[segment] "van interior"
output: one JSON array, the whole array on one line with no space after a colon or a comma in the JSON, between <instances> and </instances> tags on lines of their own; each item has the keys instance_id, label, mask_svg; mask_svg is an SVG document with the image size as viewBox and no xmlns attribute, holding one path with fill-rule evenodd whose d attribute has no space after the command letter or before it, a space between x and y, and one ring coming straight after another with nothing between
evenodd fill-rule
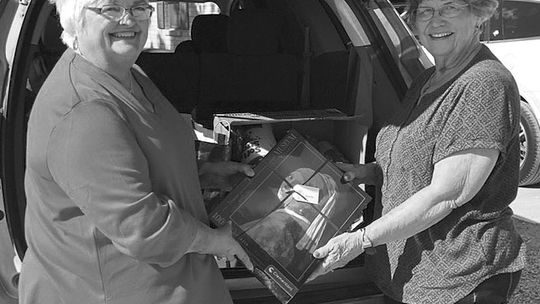
<instances>
[{"instance_id":1,"label":"van interior","mask_svg":"<svg viewBox=\"0 0 540 304\"><path fill-rule=\"evenodd\" d=\"M375 136L383 121L398 107L407 85L400 67L393 61L396 56L388 47L392 42L392 36L375 36L361 28L382 27L389 22L400 22L398 15L394 20L380 14L380 22L372 24L361 24L361 18L350 18L350 14L355 14L346 0L218 0L212 2L218 7L210 13L186 14L187 26L171 30L163 20L163 6L169 3L191 5L206 3L201 1L150 1L156 8L150 25L151 33L160 32L138 58L137 63L179 112L192 114L194 121L212 130L214 115L228 113L282 113L275 116L283 117L291 113L302 113L307 117L317 110L336 109L346 117L335 121L331 119L321 123L310 121L289 122L285 119L277 129L293 128L324 140L331 140L351 163L372 161ZM29 4L36 7L34 31L22 37L19 42L28 46L20 49L17 63L24 67L12 75L12 81L20 81L20 90L11 90L9 99L19 101L9 105L6 126L11 129L3 131L13 135L5 141L4 154L11 159L3 162L5 175L13 177L3 181L5 201L14 201L18 204L8 204L13 239L16 250L22 258L26 247L24 240L24 182L26 123L34 100L41 86L66 48L60 38L62 31L54 6L47 1L35 1ZM328 276L334 296L340 293L343 299L357 291L337 282L351 279L345 276ZM224 265L226 278L239 278L250 276L247 270L235 269L234 265ZM377 212L371 203L364 213L364 223L369 222ZM358 284L369 282L369 278L360 278L358 273L348 271ZM351 269L362 269L363 257L351 262ZM166 37L182 31L184 36L171 42ZM394 10L381 0L372 0L386 9ZM367 192L377 200L375 190L367 187ZM376 293L376 289L370 289L364 286L364 291ZM404 64L414 66L403 56ZM401 43L398 48L405 49Z\"/></svg>"},{"instance_id":2,"label":"van interior","mask_svg":"<svg viewBox=\"0 0 540 304\"><path fill-rule=\"evenodd\" d=\"M375 39L360 30L353 31L348 27L361 26L353 22L348 26L343 14L346 0L222 0L213 2L217 9L212 13L191 14L186 37L169 45L162 41L145 49L136 62L180 113L191 113L195 121L212 130L214 115L221 113L251 112L260 113L300 111L309 116L310 111L322 109L336 109L352 119L344 123L297 126L315 134L326 134L330 137L341 137L336 143L349 160L356 162L369 161L372 156L374 137L381 123L398 105L406 86L399 77L400 70L384 61L384 47L376 48ZM42 84L66 48L60 38L62 29L54 7L46 1L33 1L31 5L42 5L35 25L36 30L27 40L26 59L20 77L25 80L23 97L24 109L19 104L10 119L22 115L27 119L33 102ZM24 201L23 177L24 159L26 124L26 120L14 124L20 137L12 140L20 141L13 165L18 201ZM200 1L151 1L157 8L152 18L159 17L160 5L167 3L200 4ZM150 32L155 31L161 25L159 20L151 19ZM22 224L24 204L19 209ZM328 132L329 125L336 130ZM355 132L361 124L363 130Z\"/></svg>"},{"instance_id":3,"label":"van interior","mask_svg":"<svg viewBox=\"0 0 540 304\"><path fill-rule=\"evenodd\" d=\"M218 14L199 14L192 19L190 30L190 39L184 40L171 50L148 49L143 52L137 62L179 112L192 113L195 120L210 128L213 115L217 113L244 112L261 112L335 108L351 115L355 111L346 95L347 86L351 85L350 51L340 33L345 31L338 22L333 22L326 14L299 15L306 12L303 1L233 1ZM35 45L35 61L29 74L29 94L33 97L65 48L59 38L62 30L55 12L51 10L40 39ZM317 8L323 11L332 9L319 5L326 3L322 0Z\"/></svg>"}]
</instances>

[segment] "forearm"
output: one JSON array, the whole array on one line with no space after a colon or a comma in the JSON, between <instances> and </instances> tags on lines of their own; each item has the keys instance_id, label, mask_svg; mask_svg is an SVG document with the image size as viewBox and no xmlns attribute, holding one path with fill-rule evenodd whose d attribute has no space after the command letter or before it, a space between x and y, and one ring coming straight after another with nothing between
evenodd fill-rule
<instances>
[{"instance_id":1,"label":"forearm","mask_svg":"<svg viewBox=\"0 0 540 304\"><path fill-rule=\"evenodd\" d=\"M428 186L415 194L398 206L366 227L366 235L372 242L374 247L376 246L397 240L406 239L430 227L438 222L448 215L453 210L451 202L454 201L449 197L444 197L431 187Z\"/></svg>"},{"instance_id":2,"label":"forearm","mask_svg":"<svg viewBox=\"0 0 540 304\"><path fill-rule=\"evenodd\" d=\"M213 229L208 226L203 224L204 223L199 223L196 227L195 232L196 232L193 240L191 244L187 249L187 253L210 254L214 253L211 248L214 243L215 233L214 229Z\"/></svg>"},{"instance_id":3,"label":"forearm","mask_svg":"<svg viewBox=\"0 0 540 304\"><path fill-rule=\"evenodd\" d=\"M451 208L443 201L437 204L437 200L431 200L433 190L428 187L419 192L384 216L370 224L366 228L358 230L352 233L344 233L333 238L324 246L315 251L314 256L317 258L325 258L321 265L310 278L311 279L328 272L334 269L342 267L355 257L365 251L364 244L369 240L372 246L376 246L400 239L406 239L415 234L426 229L443 218L451 212Z\"/></svg>"},{"instance_id":4,"label":"forearm","mask_svg":"<svg viewBox=\"0 0 540 304\"><path fill-rule=\"evenodd\" d=\"M405 240L429 228L450 214L453 210L469 202L480 190L492 171L498 156L498 150L478 149L472 149L458 152L436 163L434 169L430 185L417 192L386 214L363 229L359 229L353 233L346 233L333 238L324 246L318 249L313 255L317 258L324 258L323 263L312 278L342 266L353 257L363 252L365 244L376 246L399 240ZM350 172L355 171L356 177L361 171L368 172L375 172L359 165L352 167L348 165ZM367 172L363 178L368 177ZM347 169L345 165L341 169Z\"/></svg>"},{"instance_id":5,"label":"forearm","mask_svg":"<svg viewBox=\"0 0 540 304\"><path fill-rule=\"evenodd\" d=\"M200 184L203 189L218 189L228 191L230 191L234 185L242 179L247 176L249 177L254 175L254 171L249 165L237 162L227 161L220 162L204 162L199 168L199 178Z\"/></svg>"},{"instance_id":6,"label":"forearm","mask_svg":"<svg viewBox=\"0 0 540 304\"><path fill-rule=\"evenodd\" d=\"M203 223L184 210L178 208L174 202L168 199L157 199L154 195L150 195L131 208L121 208L117 203L110 207L118 210L111 210L106 214L106 210L92 210L86 214L96 225L114 244L121 252L138 260L166 267L173 264L185 255L193 242L198 226Z\"/></svg>"},{"instance_id":7,"label":"forearm","mask_svg":"<svg viewBox=\"0 0 540 304\"><path fill-rule=\"evenodd\" d=\"M472 149L455 153L435 164L432 180L430 185L422 189L385 215L368 226L365 233L375 246L396 240L408 238L430 227L448 215L453 209L457 208L470 201L480 190L488 178L495 165L499 154L498 150L484 149Z\"/></svg>"}]
</instances>

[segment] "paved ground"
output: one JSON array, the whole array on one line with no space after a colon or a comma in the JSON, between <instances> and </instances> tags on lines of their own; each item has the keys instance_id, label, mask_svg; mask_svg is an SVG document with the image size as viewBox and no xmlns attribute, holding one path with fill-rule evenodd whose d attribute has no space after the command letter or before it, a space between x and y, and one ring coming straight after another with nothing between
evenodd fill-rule
<instances>
[{"instance_id":1,"label":"paved ground","mask_svg":"<svg viewBox=\"0 0 540 304\"><path fill-rule=\"evenodd\" d=\"M522 275L520 282L509 304L540 304L540 223L532 223L516 219L515 224L518 231L527 245L527 263Z\"/></svg>"},{"instance_id":2,"label":"paved ground","mask_svg":"<svg viewBox=\"0 0 540 304\"><path fill-rule=\"evenodd\" d=\"M536 223L540 224L540 184L534 186L522 187L519 188L517 197L511 205L510 207L514 210L515 217L528 222Z\"/></svg>"},{"instance_id":3,"label":"paved ground","mask_svg":"<svg viewBox=\"0 0 540 304\"><path fill-rule=\"evenodd\" d=\"M515 215L515 225L520 234L527 245L527 266L523 272L520 283L509 304L540 304L540 185L529 187L520 187L517 198L511 205Z\"/></svg>"}]
</instances>

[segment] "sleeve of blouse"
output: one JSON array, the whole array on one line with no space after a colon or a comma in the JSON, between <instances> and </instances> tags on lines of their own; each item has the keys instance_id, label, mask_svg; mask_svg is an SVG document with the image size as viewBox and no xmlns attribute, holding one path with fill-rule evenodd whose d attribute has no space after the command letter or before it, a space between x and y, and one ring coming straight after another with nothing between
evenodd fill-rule
<instances>
[{"instance_id":1,"label":"sleeve of blouse","mask_svg":"<svg viewBox=\"0 0 540 304\"><path fill-rule=\"evenodd\" d=\"M450 103L449 113L443 125L441 133L436 142L433 161L434 164L452 154L461 151L469 149L498 149L502 154L506 154L506 149L513 135L518 131L519 123L519 95L514 81L509 77L502 76L497 73L490 73L486 75L479 75L465 85L457 98Z\"/></svg>"},{"instance_id":2,"label":"sleeve of blouse","mask_svg":"<svg viewBox=\"0 0 540 304\"><path fill-rule=\"evenodd\" d=\"M179 260L186 252L193 241L198 225L197 220L188 213L180 209L174 202L153 192L146 158L139 147L133 132L118 110L104 101L94 101L78 104L55 128L52 132L47 152L47 164L55 181L99 230L123 253L139 260L167 267Z\"/></svg>"}]
</instances>

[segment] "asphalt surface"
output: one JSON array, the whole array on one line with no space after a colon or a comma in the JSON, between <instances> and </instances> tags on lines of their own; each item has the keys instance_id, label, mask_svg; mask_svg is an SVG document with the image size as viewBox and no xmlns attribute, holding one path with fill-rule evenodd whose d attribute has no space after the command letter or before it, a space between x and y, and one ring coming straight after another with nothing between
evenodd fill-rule
<instances>
[{"instance_id":1,"label":"asphalt surface","mask_svg":"<svg viewBox=\"0 0 540 304\"><path fill-rule=\"evenodd\" d=\"M527 264L524 270L519 284L509 304L540 304L540 184L535 186L525 187L520 187L517 198L510 206L514 211L515 224L523 239L527 245Z\"/></svg>"},{"instance_id":2,"label":"asphalt surface","mask_svg":"<svg viewBox=\"0 0 540 304\"><path fill-rule=\"evenodd\" d=\"M532 223L540 224L540 184L537 185L519 188L517 197L511 205L512 210L514 211L515 217L524 221Z\"/></svg>"}]
</instances>

